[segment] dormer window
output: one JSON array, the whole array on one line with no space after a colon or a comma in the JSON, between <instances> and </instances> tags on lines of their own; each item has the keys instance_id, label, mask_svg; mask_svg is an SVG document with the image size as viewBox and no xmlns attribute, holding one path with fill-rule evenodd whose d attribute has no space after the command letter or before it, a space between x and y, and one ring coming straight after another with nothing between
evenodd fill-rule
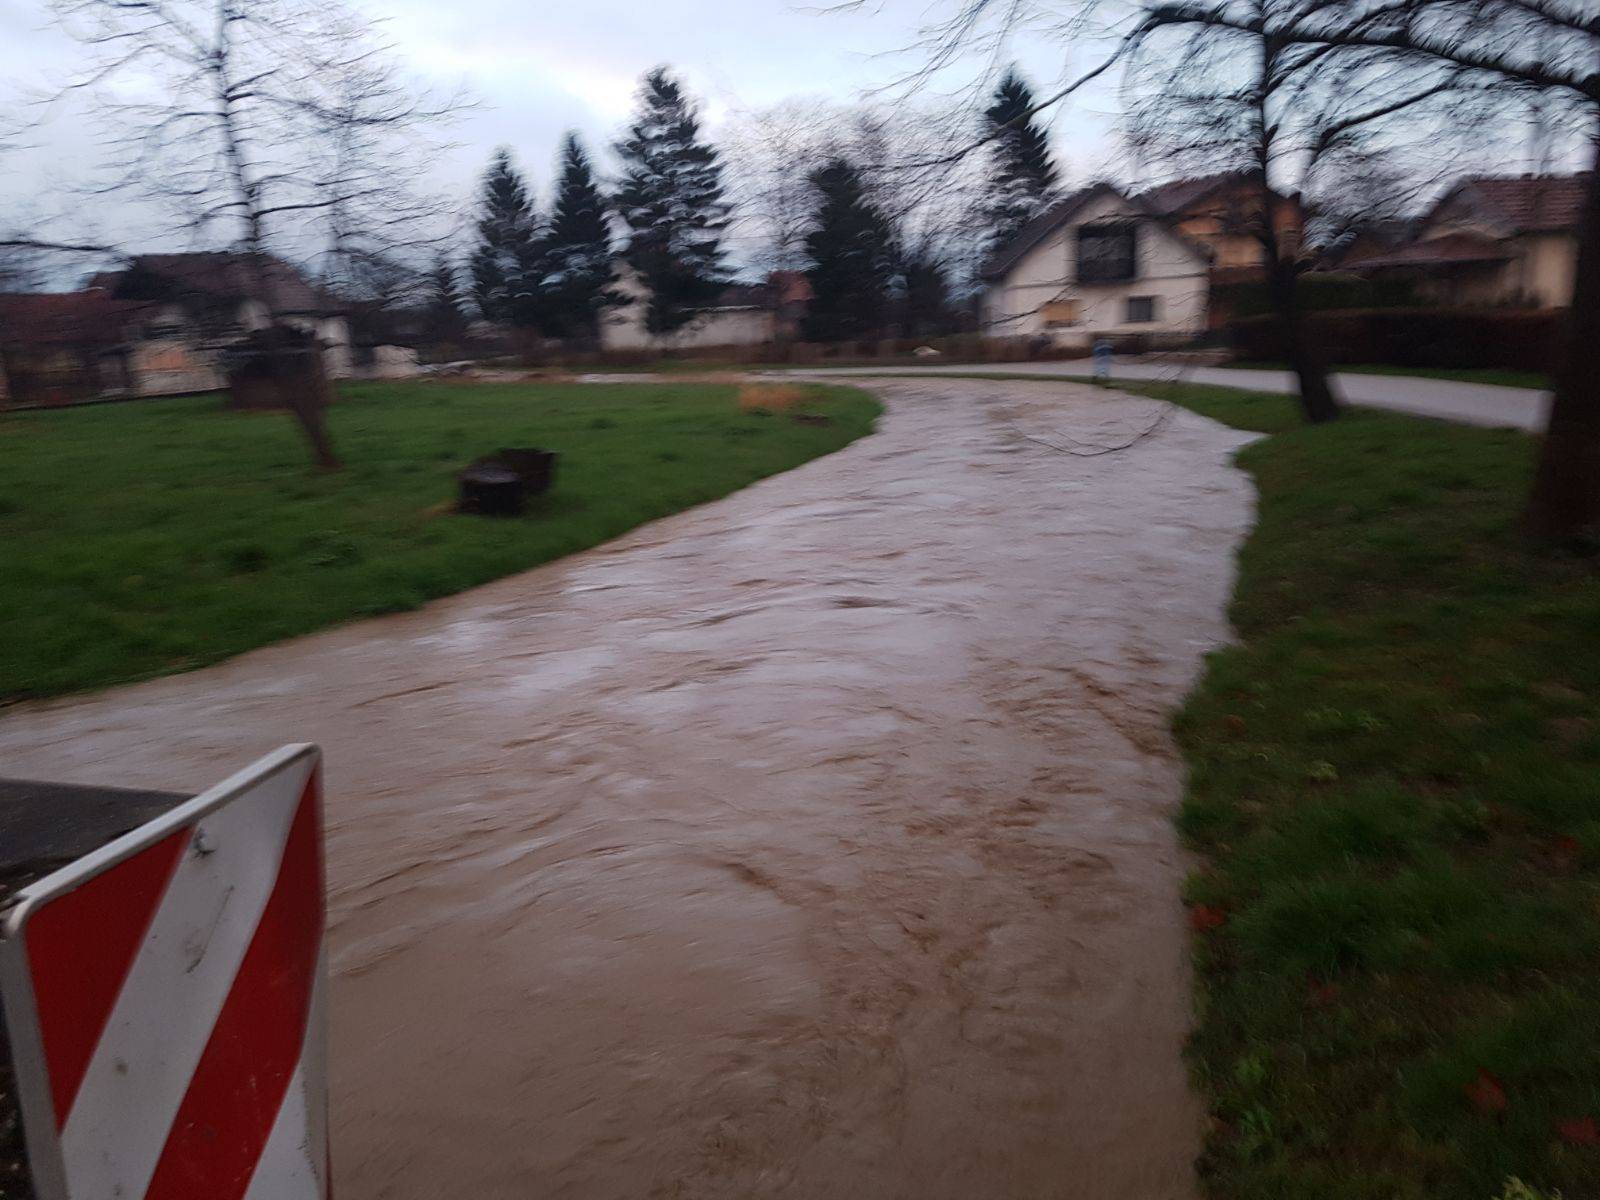
<instances>
[{"instance_id":1,"label":"dormer window","mask_svg":"<svg viewBox=\"0 0 1600 1200\"><path fill-rule=\"evenodd\" d=\"M1113 283L1133 280L1137 274L1137 226L1128 222L1083 225L1078 232L1077 278L1080 283Z\"/></svg>"}]
</instances>

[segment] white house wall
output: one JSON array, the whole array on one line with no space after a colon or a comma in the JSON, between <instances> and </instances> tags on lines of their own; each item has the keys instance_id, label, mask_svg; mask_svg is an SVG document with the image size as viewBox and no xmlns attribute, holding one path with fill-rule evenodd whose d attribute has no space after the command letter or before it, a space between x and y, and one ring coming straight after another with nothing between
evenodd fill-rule
<instances>
[{"instance_id":1,"label":"white house wall","mask_svg":"<svg viewBox=\"0 0 1600 1200\"><path fill-rule=\"evenodd\" d=\"M1086 346L1101 335L1124 336L1140 334L1176 338L1198 335L1206 328L1208 293L1208 264L1199 250L1140 213L1120 197L1108 194L1088 202L1067 223L1043 239L990 288L985 301L986 334L993 337L1046 336L1061 344ZM1125 218L1138 219L1135 280L1111 284L1080 284L1076 282L1077 231L1083 225ZM1042 306L1053 301L1077 301L1080 320L1073 327L1046 329ZM1129 297L1154 297L1157 307L1154 321L1131 323L1126 320Z\"/></svg>"},{"instance_id":2,"label":"white house wall","mask_svg":"<svg viewBox=\"0 0 1600 1200\"><path fill-rule=\"evenodd\" d=\"M758 345L772 340L773 323L769 314L761 309L737 309L704 313L671 336L658 337L649 333L644 324L645 300L640 300L611 314L602 322L601 345L606 350L698 349L743 345Z\"/></svg>"}]
</instances>

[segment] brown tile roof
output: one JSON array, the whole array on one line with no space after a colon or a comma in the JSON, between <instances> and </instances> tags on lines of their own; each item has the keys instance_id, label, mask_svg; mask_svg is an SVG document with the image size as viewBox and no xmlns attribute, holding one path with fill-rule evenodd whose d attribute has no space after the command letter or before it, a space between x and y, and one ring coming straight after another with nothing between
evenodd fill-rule
<instances>
[{"instance_id":1,"label":"brown tile roof","mask_svg":"<svg viewBox=\"0 0 1600 1200\"><path fill-rule=\"evenodd\" d=\"M1494 239L1465 234L1449 234L1442 237L1413 242L1372 256L1351 258L1344 264L1354 270L1413 266L1422 267L1507 261L1509 255L1500 242Z\"/></svg>"},{"instance_id":2,"label":"brown tile roof","mask_svg":"<svg viewBox=\"0 0 1600 1200\"><path fill-rule=\"evenodd\" d=\"M157 306L145 302L117 300L104 290L63 293L0 294L0 343L27 345L111 346L125 340L130 326L141 318L150 315Z\"/></svg>"},{"instance_id":3,"label":"brown tile roof","mask_svg":"<svg viewBox=\"0 0 1600 1200\"><path fill-rule=\"evenodd\" d=\"M1175 216L1225 187L1248 183L1251 177L1245 172L1224 172L1202 177L1178 180L1154 187L1137 194L1136 198L1149 210L1163 217Z\"/></svg>"},{"instance_id":4,"label":"brown tile roof","mask_svg":"<svg viewBox=\"0 0 1600 1200\"><path fill-rule=\"evenodd\" d=\"M1469 177L1457 185L1441 204L1462 193L1493 223L1504 227L1508 233L1573 231L1578 227L1590 175L1584 173L1562 176Z\"/></svg>"},{"instance_id":5,"label":"brown tile roof","mask_svg":"<svg viewBox=\"0 0 1600 1200\"><path fill-rule=\"evenodd\" d=\"M267 298L256 296L256 278L247 254L227 251L139 255L132 259L129 270L104 273L91 279L88 285L115 291L137 275L153 278L180 294L230 301ZM323 313L343 311L344 306L336 298L309 283L299 270L278 258L268 257L263 267L273 306L281 313Z\"/></svg>"}]
</instances>

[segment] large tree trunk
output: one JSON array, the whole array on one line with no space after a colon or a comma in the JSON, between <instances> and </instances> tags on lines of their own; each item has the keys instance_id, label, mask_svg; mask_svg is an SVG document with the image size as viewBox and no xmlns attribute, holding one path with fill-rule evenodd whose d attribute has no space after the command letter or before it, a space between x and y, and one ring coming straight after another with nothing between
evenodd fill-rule
<instances>
[{"instance_id":1,"label":"large tree trunk","mask_svg":"<svg viewBox=\"0 0 1600 1200\"><path fill-rule=\"evenodd\" d=\"M1535 538L1545 541L1566 541L1600 527L1600 130L1595 132L1595 159L1589 179L1581 223L1577 268L1563 358L1555 374L1555 393L1526 512L1526 528Z\"/></svg>"},{"instance_id":2,"label":"large tree trunk","mask_svg":"<svg viewBox=\"0 0 1600 1200\"><path fill-rule=\"evenodd\" d=\"M1334 394L1325 362L1309 334L1299 300L1299 265L1291 258L1276 254L1270 257L1268 265L1269 296L1290 370L1297 377L1299 402L1306 420L1314 424L1329 422L1339 417L1342 408Z\"/></svg>"},{"instance_id":3,"label":"large tree trunk","mask_svg":"<svg viewBox=\"0 0 1600 1200\"><path fill-rule=\"evenodd\" d=\"M326 411L332 399L332 386L322 362L320 350L313 341L307 354L311 356L310 362L295 362L285 347L276 351L286 359L279 377L282 400L298 421L310 446L314 462L319 469L330 471L342 469L342 463L335 450L326 425Z\"/></svg>"}]
</instances>

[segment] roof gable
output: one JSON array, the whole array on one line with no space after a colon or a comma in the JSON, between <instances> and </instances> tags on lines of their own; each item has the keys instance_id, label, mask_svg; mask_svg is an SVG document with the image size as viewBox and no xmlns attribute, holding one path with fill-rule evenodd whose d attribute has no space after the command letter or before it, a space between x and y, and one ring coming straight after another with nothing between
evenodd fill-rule
<instances>
[{"instance_id":1,"label":"roof gable","mask_svg":"<svg viewBox=\"0 0 1600 1200\"><path fill-rule=\"evenodd\" d=\"M1029 222L1012 241L997 250L986 263L981 273L982 278L992 281L1002 278L1018 265L1026 256L1049 236L1067 224L1093 200L1109 194L1130 206L1130 211L1139 212L1133 201L1111 184L1102 182L1090 185L1062 199Z\"/></svg>"}]
</instances>

